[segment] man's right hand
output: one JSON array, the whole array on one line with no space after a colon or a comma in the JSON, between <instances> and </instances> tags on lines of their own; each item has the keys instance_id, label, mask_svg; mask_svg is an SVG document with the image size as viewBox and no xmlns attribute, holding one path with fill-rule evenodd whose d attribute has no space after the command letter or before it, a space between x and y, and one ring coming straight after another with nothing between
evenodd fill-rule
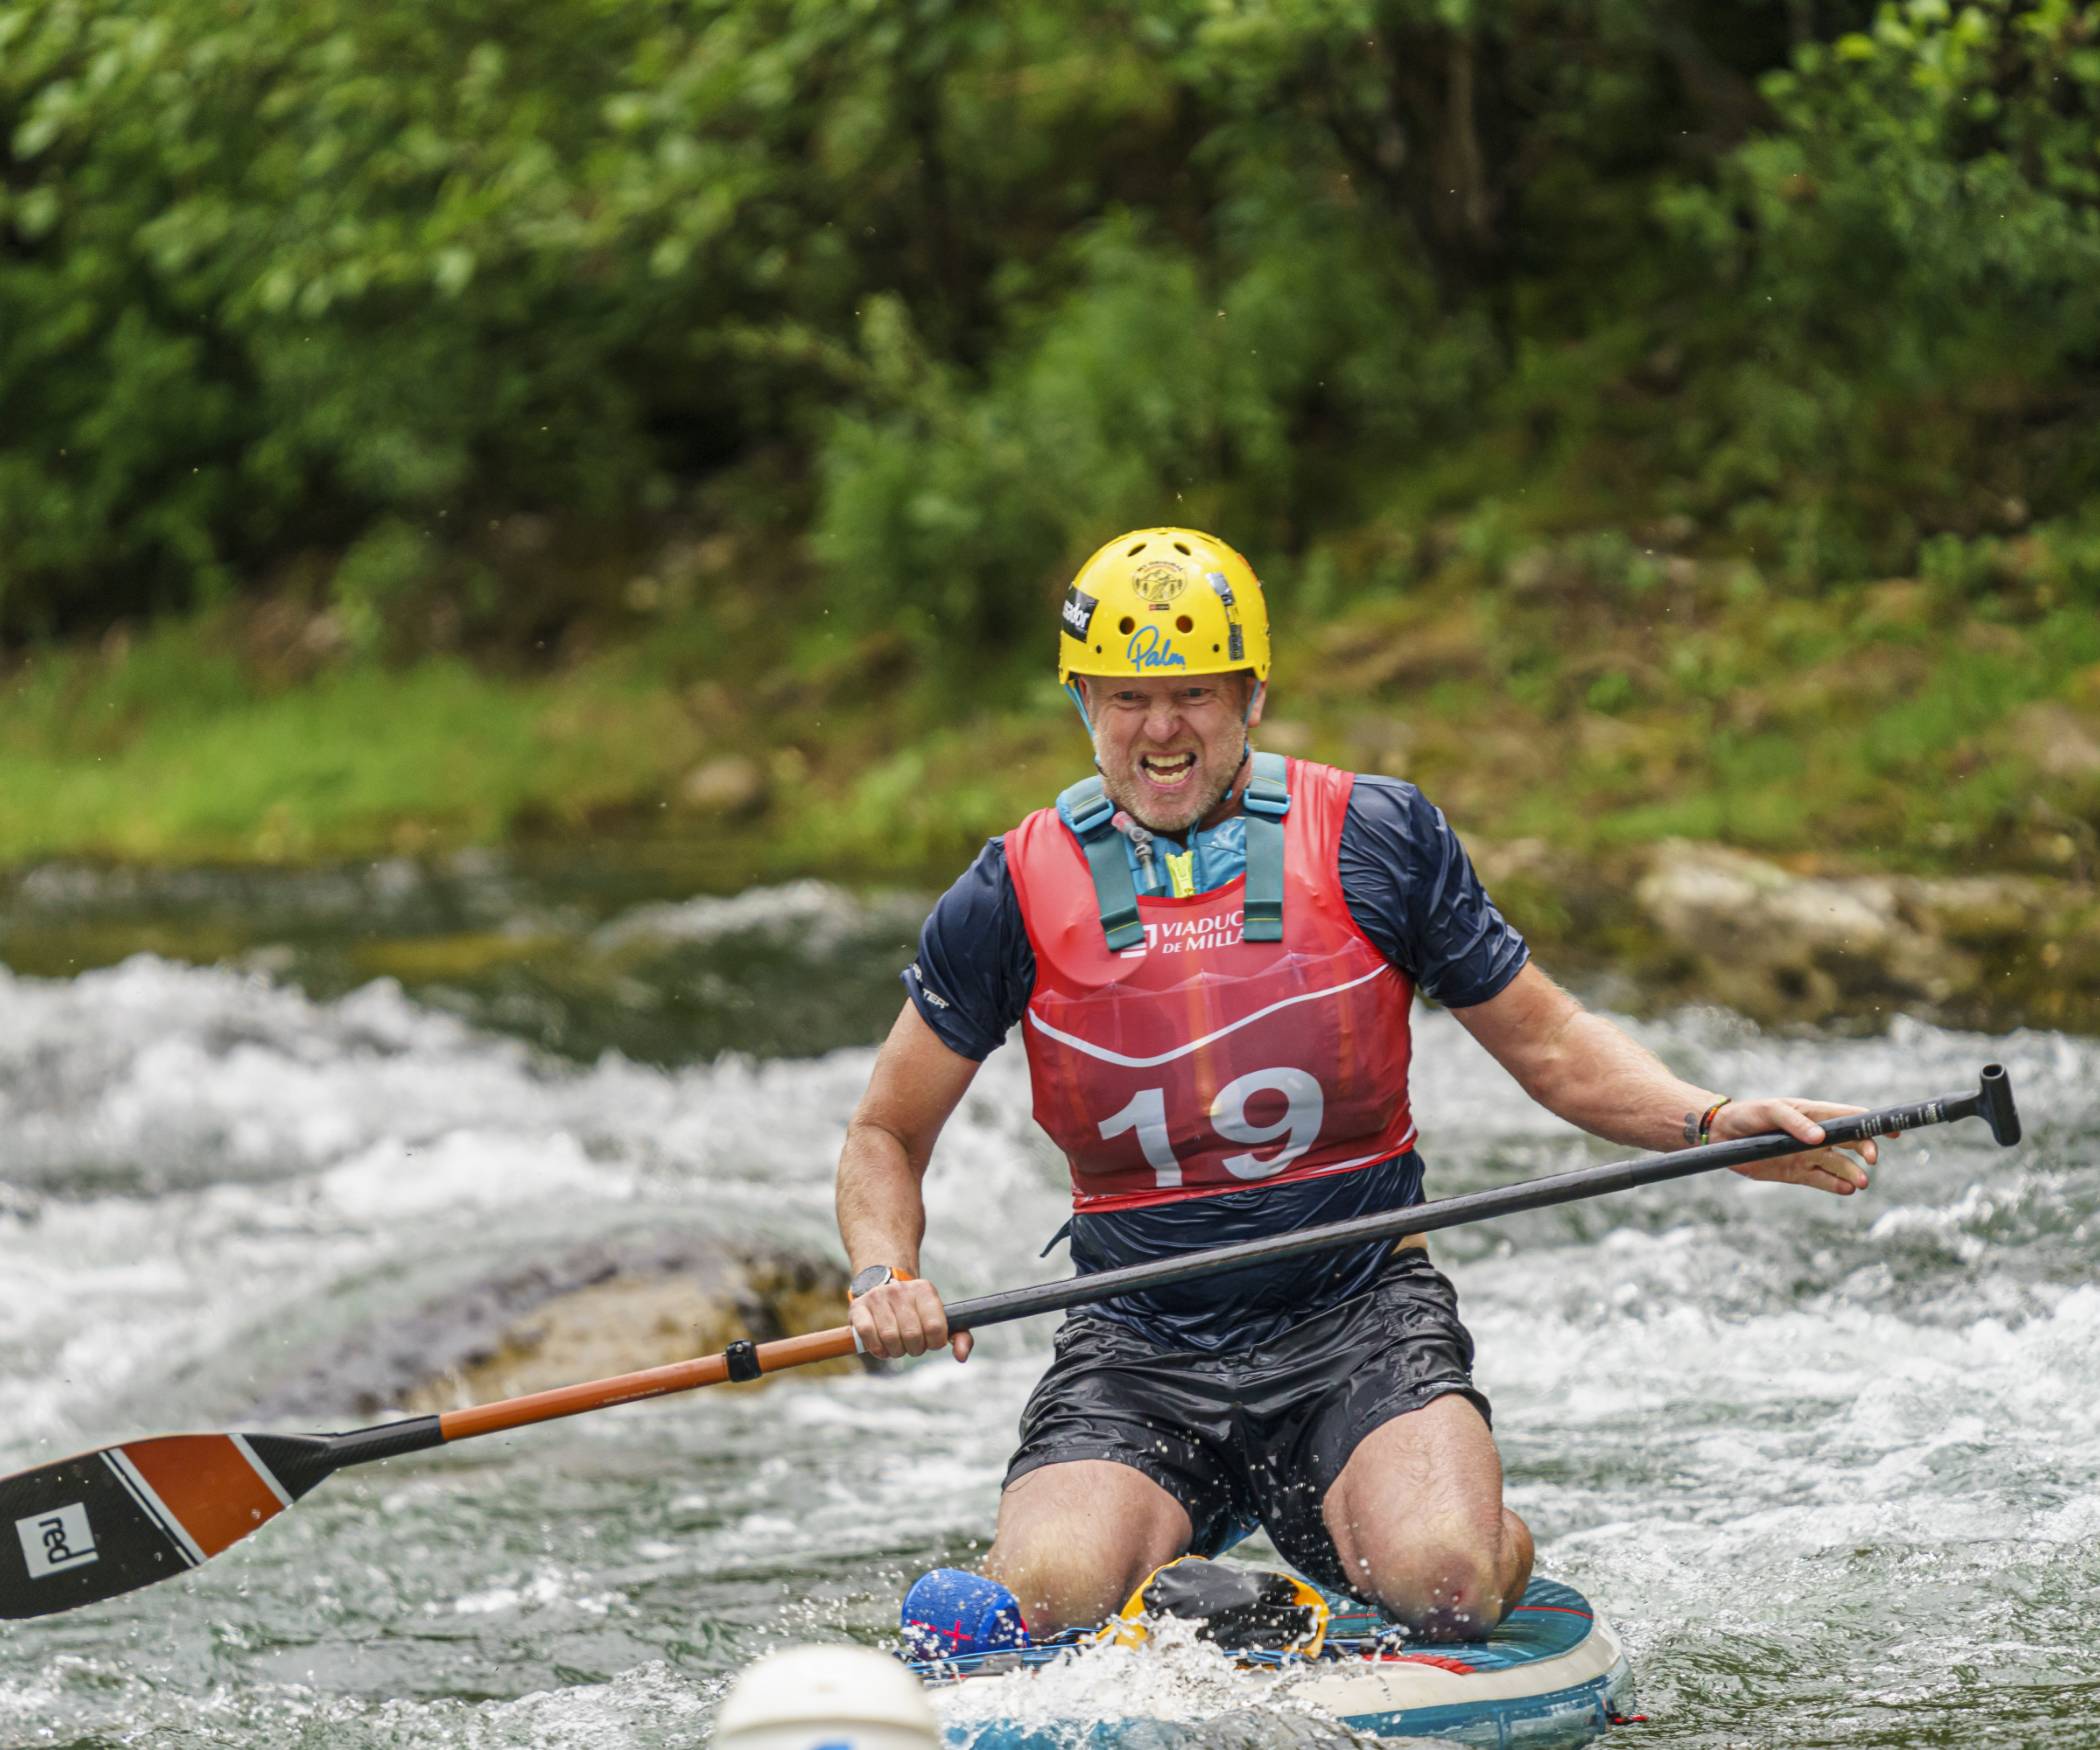
<instances>
[{"instance_id":1,"label":"man's right hand","mask_svg":"<svg viewBox=\"0 0 2100 1750\"><path fill-rule=\"evenodd\" d=\"M884 1283L852 1301L848 1318L865 1354L884 1360L921 1355L945 1343L950 1345L958 1362L966 1360L974 1343L970 1332L949 1333L944 1305L934 1285L922 1279Z\"/></svg>"}]
</instances>

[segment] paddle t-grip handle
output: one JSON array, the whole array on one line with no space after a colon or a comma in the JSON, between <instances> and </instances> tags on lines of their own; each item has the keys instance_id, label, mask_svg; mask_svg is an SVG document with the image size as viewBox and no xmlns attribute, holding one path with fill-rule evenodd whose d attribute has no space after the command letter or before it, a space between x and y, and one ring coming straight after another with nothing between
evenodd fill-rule
<instances>
[{"instance_id":1,"label":"paddle t-grip handle","mask_svg":"<svg viewBox=\"0 0 2100 1750\"><path fill-rule=\"evenodd\" d=\"M1980 1112L1987 1122L1996 1141L2002 1146L2011 1147L2021 1140L2022 1132L2008 1073L2000 1064L1989 1064L1983 1068L1979 1092Z\"/></svg>"},{"instance_id":2,"label":"paddle t-grip handle","mask_svg":"<svg viewBox=\"0 0 2100 1750\"><path fill-rule=\"evenodd\" d=\"M1849 1143L1974 1116L1984 1117L1998 1145L2008 1147L2019 1143L2022 1132L2008 1073L2001 1064L1986 1064L1981 1071L1978 1090L1973 1094L1940 1098L1849 1117L1820 1121L1827 1145Z\"/></svg>"}]
</instances>

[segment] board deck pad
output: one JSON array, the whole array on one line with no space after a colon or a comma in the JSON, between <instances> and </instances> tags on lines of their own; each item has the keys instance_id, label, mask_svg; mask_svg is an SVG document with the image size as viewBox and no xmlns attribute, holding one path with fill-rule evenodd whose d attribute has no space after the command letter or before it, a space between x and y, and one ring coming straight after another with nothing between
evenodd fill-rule
<instances>
[{"instance_id":1,"label":"board deck pad","mask_svg":"<svg viewBox=\"0 0 2100 1750\"><path fill-rule=\"evenodd\" d=\"M1324 1653L1310 1662L1259 1652L1236 1655L1242 1663L1290 1670L1293 1698L1311 1703L1358 1733L1381 1737L1444 1738L1487 1745L1572 1746L1590 1742L1633 1711L1632 1674L1616 1637L1579 1591L1558 1582L1534 1578L1517 1608L1481 1643L1413 1644L1383 1615L1353 1600L1328 1593L1332 1614ZM1099 1750L1130 1741L1159 1742L1162 1723L1108 1718L1047 1720L1036 1717L1017 1693L1014 1719L978 1718L949 1724L947 1742L959 1750ZM1020 1652L975 1655L944 1663L912 1662L912 1669L935 1688L1022 1673L1073 1655L1073 1642ZM1169 1741L1200 1742L1202 1727L1165 1727ZM1105 1711L1113 1712L1113 1697L1103 1696Z\"/></svg>"}]
</instances>

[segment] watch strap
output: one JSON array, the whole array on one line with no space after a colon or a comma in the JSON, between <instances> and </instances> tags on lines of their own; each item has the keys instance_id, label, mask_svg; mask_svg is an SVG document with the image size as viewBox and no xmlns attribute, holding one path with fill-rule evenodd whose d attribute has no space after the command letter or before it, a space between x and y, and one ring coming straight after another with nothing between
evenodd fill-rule
<instances>
[{"instance_id":1,"label":"watch strap","mask_svg":"<svg viewBox=\"0 0 2100 1750\"><path fill-rule=\"evenodd\" d=\"M916 1279L911 1273L891 1266L875 1265L855 1274L848 1286L847 1300L849 1305L863 1294L891 1282L909 1282ZM870 1283L868 1289L856 1289L854 1285L877 1270L888 1272L880 1280Z\"/></svg>"}]
</instances>

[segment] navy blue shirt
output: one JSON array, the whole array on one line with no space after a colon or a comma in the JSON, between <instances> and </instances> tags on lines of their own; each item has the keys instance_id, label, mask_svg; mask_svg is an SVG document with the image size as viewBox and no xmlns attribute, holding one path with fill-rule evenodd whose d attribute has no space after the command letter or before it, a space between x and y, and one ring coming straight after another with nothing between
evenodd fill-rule
<instances>
[{"instance_id":1,"label":"navy blue shirt","mask_svg":"<svg viewBox=\"0 0 2100 1750\"><path fill-rule=\"evenodd\" d=\"M1496 910L1444 815L1411 784L1384 777L1358 776L1345 813L1336 857L1345 904L1364 935L1426 995L1453 1009L1487 1001L1507 986L1529 958L1524 938ZM1000 838L994 838L936 905L921 933L917 960L902 974L909 996L928 1025L956 1053L982 1061L1022 1019L1037 971ZM1422 1163L1411 1152L1369 1169L1291 1184L1253 1187L1141 1209L1076 1215L1071 1228L1074 1265L1083 1273L1401 1207L1422 1201ZM1116 1300L1089 1310L1128 1325L1162 1346L1214 1350L1249 1346L1371 1287L1390 1249L1383 1240L1348 1252L1297 1259Z\"/></svg>"}]
</instances>

